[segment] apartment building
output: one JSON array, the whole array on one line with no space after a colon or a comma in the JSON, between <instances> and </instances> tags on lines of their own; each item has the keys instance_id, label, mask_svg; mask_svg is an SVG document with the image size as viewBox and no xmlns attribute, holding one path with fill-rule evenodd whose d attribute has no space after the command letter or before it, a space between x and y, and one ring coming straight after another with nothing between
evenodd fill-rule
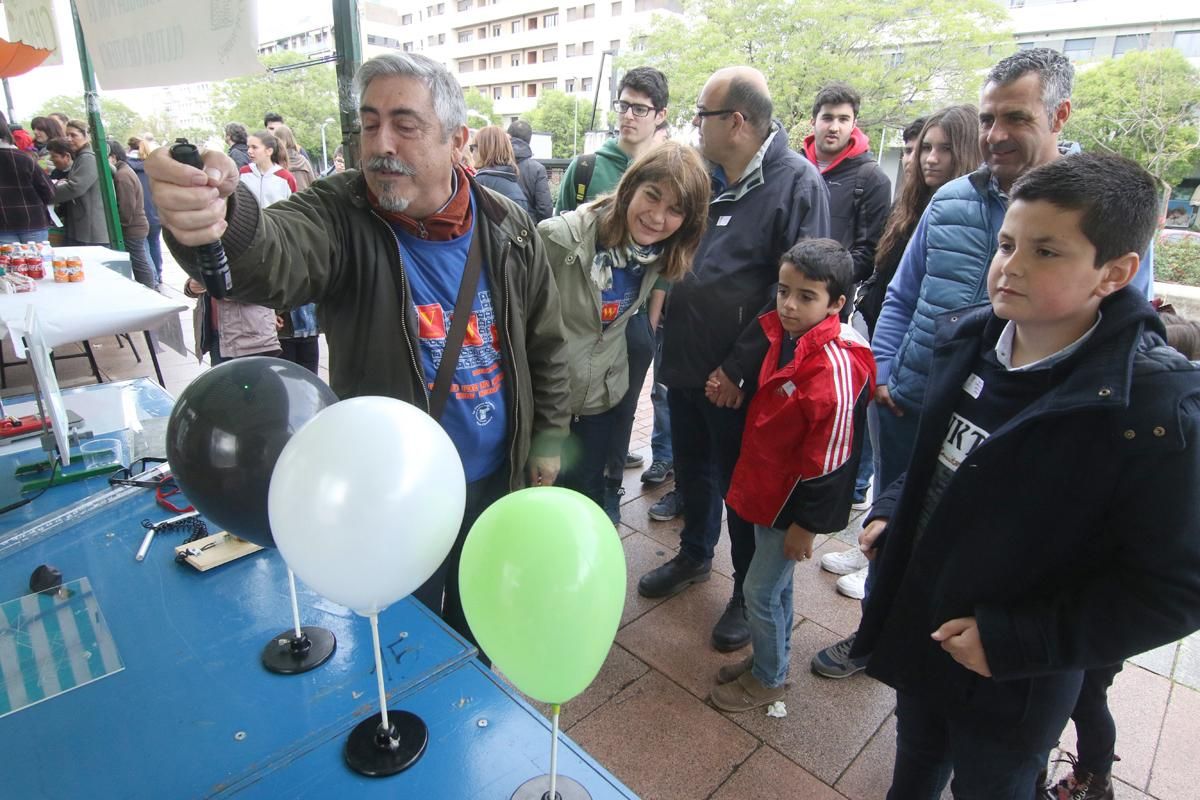
<instances>
[{"instance_id":1,"label":"apartment building","mask_svg":"<svg viewBox=\"0 0 1200 800\"><path fill-rule=\"evenodd\" d=\"M1171 47L1177 49L1195 65L1200 66L1200 4L1178 2L1174 0L1144 0L1134 3L1123 0L1006 0L1018 47L1025 48L1044 46L1060 50L1083 68L1092 63L1119 56L1130 51Z\"/></svg>"}]
</instances>

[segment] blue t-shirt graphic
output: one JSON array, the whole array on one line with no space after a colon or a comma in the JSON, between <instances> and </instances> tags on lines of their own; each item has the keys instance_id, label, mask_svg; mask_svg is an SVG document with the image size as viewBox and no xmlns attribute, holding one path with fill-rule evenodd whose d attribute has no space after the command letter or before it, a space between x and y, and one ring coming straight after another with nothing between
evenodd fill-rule
<instances>
[{"instance_id":1,"label":"blue t-shirt graphic","mask_svg":"<svg viewBox=\"0 0 1200 800\"><path fill-rule=\"evenodd\" d=\"M612 268L612 287L601 291L601 317L602 327L606 328L635 302L639 294L645 267L632 260L625 268Z\"/></svg>"},{"instance_id":2,"label":"blue t-shirt graphic","mask_svg":"<svg viewBox=\"0 0 1200 800\"><path fill-rule=\"evenodd\" d=\"M505 377L491 289L484 264L447 403L440 423L455 445L462 460L468 483L490 476L505 461L508 420L503 384ZM418 334L423 368L430 390L439 368L466 262L476 217L472 198L473 228L466 234L450 241L428 241L412 236L395 226L418 319Z\"/></svg>"}]
</instances>

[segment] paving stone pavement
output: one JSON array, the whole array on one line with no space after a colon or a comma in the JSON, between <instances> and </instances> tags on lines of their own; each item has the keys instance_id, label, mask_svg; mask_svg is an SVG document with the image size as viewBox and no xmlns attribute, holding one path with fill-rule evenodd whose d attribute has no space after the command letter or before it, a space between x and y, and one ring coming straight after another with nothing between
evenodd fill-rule
<instances>
[{"instance_id":1,"label":"paving stone pavement","mask_svg":"<svg viewBox=\"0 0 1200 800\"><path fill-rule=\"evenodd\" d=\"M854 544L861 514L856 514L844 532L817 540L818 556L796 569L794 633L787 718L772 719L759 712L724 714L705 702L717 668L742 656L716 653L708 643L709 632L727 600L732 582L727 537L723 535L711 579L669 599L647 600L636 595L636 579L677 551L680 522L654 522L647 517L648 508L672 486L643 487L639 468L624 471L621 536L627 558L628 582L626 605L614 646L591 688L563 708L562 728L636 793L649 800L772 800L776 798L871 800L885 797L894 753L894 693L861 674L839 682L816 678L806 669L810 655L856 628L859 604L834 592L835 577L818 569L819 554ZM1196 800L1200 789L1200 633L1129 660L1109 695L1118 730L1115 796L1121 800ZM105 377L114 380L154 375L141 340L142 364L111 338L92 343ZM203 368L193 354L160 353L167 389L176 396ZM639 405L631 446L649 462L652 414L648 384ZM83 358L60 363L60 383L70 386L94 381ZM20 366L8 369L9 395L28 391L28 371ZM181 295L184 274L169 258L164 268L168 290ZM1074 749L1074 730L1068 724L1060 745L1066 751ZM181 315L189 348L192 341L190 311ZM328 380L327 351L322 341L321 375Z\"/></svg>"}]
</instances>

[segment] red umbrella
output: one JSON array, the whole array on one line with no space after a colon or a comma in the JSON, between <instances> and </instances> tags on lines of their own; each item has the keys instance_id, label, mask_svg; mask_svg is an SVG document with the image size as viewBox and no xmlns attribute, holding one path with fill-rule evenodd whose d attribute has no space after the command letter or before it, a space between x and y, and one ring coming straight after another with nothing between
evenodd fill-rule
<instances>
[{"instance_id":1,"label":"red umbrella","mask_svg":"<svg viewBox=\"0 0 1200 800\"><path fill-rule=\"evenodd\" d=\"M21 42L10 42L0 37L0 78L10 78L26 73L38 66L51 54L50 50L33 47Z\"/></svg>"}]
</instances>

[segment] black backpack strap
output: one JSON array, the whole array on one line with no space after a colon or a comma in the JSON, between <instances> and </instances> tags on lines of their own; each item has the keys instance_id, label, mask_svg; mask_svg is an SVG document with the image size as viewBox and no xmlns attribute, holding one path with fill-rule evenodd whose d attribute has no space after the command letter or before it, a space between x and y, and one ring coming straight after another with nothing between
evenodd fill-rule
<instances>
[{"instance_id":1,"label":"black backpack strap","mask_svg":"<svg viewBox=\"0 0 1200 800\"><path fill-rule=\"evenodd\" d=\"M477 229L472 235L466 264L458 292L453 317L429 401L429 415L439 421L448 401L452 379L456 369L480 278L482 260L479 239L479 233Z\"/></svg>"},{"instance_id":2,"label":"black backpack strap","mask_svg":"<svg viewBox=\"0 0 1200 800\"><path fill-rule=\"evenodd\" d=\"M574 175L575 196L576 204L581 204L585 201L593 174L596 161L595 153L580 156L577 160Z\"/></svg>"},{"instance_id":3,"label":"black backpack strap","mask_svg":"<svg viewBox=\"0 0 1200 800\"><path fill-rule=\"evenodd\" d=\"M853 206L856 211L865 193L865 187L866 177L876 164L873 160L869 160L860 165L856 172L855 187L853 193Z\"/></svg>"}]
</instances>

